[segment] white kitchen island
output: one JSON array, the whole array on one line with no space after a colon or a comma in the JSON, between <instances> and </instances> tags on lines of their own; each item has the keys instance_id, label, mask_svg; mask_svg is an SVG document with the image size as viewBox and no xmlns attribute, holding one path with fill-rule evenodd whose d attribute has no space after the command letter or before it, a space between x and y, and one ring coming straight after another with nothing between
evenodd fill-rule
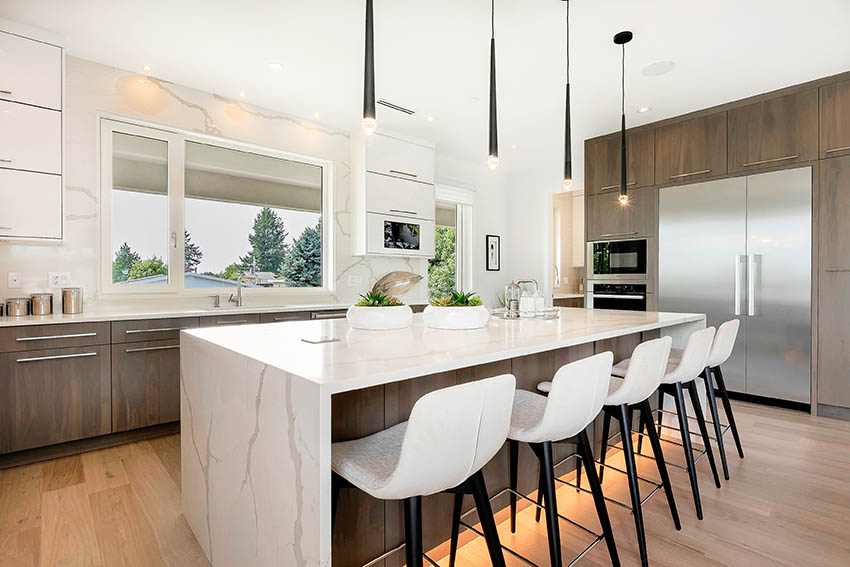
<instances>
[{"instance_id":1,"label":"white kitchen island","mask_svg":"<svg viewBox=\"0 0 850 567\"><path fill-rule=\"evenodd\" d=\"M341 497L336 529L349 535L331 534L331 442L364 435L406 419L415 400L434 388L509 372L516 374L519 388L533 389L538 381L549 379L561 364L605 350L615 350L615 360L626 358L638 342L660 335L671 335L679 348L691 332L705 326L705 315L572 309L562 308L560 319L507 321L492 318L486 328L469 332L426 329L419 314L409 329L389 331L352 330L344 319L190 330L181 332L181 424L183 513L213 566L331 566L332 548L336 550L333 566L361 564L398 544L403 537L395 520L396 508L355 494ZM425 504L425 518L449 529L443 501L437 496ZM504 469L499 456L484 470L491 493L499 488ZM535 476L528 458L519 487L533 490ZM442 527L425 539L426 549L442 542ZM301 339L314 340L322 336L337 338L336 342L312 344Z\"/></svg>"}]
</instances>

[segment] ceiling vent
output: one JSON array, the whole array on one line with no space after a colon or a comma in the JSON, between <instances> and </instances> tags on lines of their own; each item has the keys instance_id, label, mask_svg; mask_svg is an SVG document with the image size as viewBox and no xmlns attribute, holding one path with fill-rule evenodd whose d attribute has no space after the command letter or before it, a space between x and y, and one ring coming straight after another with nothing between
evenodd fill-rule
<instances>
[{"instance_id":1,"label":"ceiling vent","mask_svg":"<svg viewBox=\"0 0 850 567\"><path fill-rule=\"evenodd\" d=\"M376 103L390 109L409 115L414 115L415 111L409 109L396 104L386 100L387 99L379 99Z\"/></svg>"}]
</instances>

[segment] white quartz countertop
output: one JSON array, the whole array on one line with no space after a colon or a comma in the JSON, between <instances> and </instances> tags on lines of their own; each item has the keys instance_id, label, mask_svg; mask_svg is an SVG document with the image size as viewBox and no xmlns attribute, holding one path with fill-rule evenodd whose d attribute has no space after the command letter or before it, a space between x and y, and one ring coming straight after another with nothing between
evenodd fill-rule
<instances>
[{"instance_id":1,"label":"white quartz countertop","mask_svg":"<svg viewBox=\"0 0 850 567\"><path fill-rule=\"evenodd\" d=\"M353 390L411 378L635 333L704 320L706 315L692 314L560 308L562 317L548 320L538 319L506 320L491 317L487 327L476 330L454 331L425 328L421 314L415 315L413 324L407 329L384 331L353 330L345 319L304 321L233 327L182 330L184 340L196 338L251 358L320 385L329 393ZM304 342L302 338L315 339L323 336L338 338L336 342L316 344Z\"/></svg>"},{"instance_id":2,"label":"white quartz countertop","mask_svg":"<svg viewBox=\"0 0 850 567\"><path fill-rule=\"evenodd\" d=\"M349 304L316 304L312 305L243 306L239 307L205 308L194 307L182 309L146 309L142 307L112 307L89 309L84 309L84 313L73 315L67 315L60 313L44 316L0 317L0 328L5 327L24 326L46 324L54 324L127 320L162 319L162 318L216 316L261 313L275 313L348 309Z\"/></svg>"}]
</instances>

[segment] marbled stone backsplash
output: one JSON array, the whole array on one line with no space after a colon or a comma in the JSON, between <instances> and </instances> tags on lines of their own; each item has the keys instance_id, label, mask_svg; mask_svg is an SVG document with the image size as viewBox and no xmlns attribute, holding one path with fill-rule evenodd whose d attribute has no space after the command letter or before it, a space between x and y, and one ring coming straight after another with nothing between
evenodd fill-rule
<instances>
[{"instance_id":1,"label":"marbled stone backsplash","mask_svg":"<svg viewBox=\"0 0 850 567\"><path fill-rule=\"evenodd\" d=\"M178 128L191 130L334 161L334 220L336 289L333 294L281 297L249 298L247 304L349 303L382 275L393 270L405 270L427 276L427 259L372 258L352 256L349 203L350 145L349 134L314 122L255 107L214 94L203 92L153 78L141 82L135 73L68 56L66 60L66 99L64 117L64 192L65 242L60 244L11 242L0 242L0 298L26 295L33 292L47 291L48 271L71 271L73 283L83 287L86 303L116 301L99 294L100 230L99 114L126 117ZM177 304L177 298L152 297L132 299L133 304L160 305ZM409 302L424 302L428 296L424 282L402 298ZM22 272L23 289L7 289L6 271ZM210 300L204 296L179 299L179 305L207 306ZM350 275L360 276L363 285L356 288L347 286Z\"/></svg>"}]
</instances>

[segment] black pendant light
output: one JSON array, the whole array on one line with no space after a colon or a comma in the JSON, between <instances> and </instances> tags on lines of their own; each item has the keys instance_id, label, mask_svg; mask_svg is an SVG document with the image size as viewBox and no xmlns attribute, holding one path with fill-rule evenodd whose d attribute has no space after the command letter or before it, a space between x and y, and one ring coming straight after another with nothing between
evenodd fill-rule
<instances>
[{"instance_id":1,"label":"black pendant light","mask_svg":"<svg viewBox=\"0 0 850 567\"><path fill-rule=\"evenodd\" d=\"M621 126L621 166L620 175L619 202L623 205L627 205L629 201L627 193L627 159L626 136L625 101L625 44L629 42L633 39L633 33L630 31L623 31L618 33L614 37L614 43L622 47L622 80L621 85L622 89Z\"/></svg>"},{"instance_id":2,"label":"black pendant light","mask_svg":"<svg viewBox=\"0 0 850 567\"><path fill-rule=\"evenodd\" d=\"M362 126L366 135L372 135L377 129L375 92L374 65L373 9L373 4L372 0L366 0L365 45L364 84L363 111Z\"/></svg>"},{"instance_id":3,"label":"black pendant light","mask_svg":"<svg viewBox=\"0 0 850 567\"><path fill-rule=\"evenodd\" d=\"M498 143L497 120L496 85L495 41L494 28L494 4L495 0L491 0L491 31L490 54L490 96L489 119L489 150L487 163L490 170L495 170L499 166Z\"/></svg>"},{"instance_id":4,"label":"black pendant light","mask_svg":"<svg viewBox=\"0 0 850 567\"><path fill-rule=\"evenodd\" d=\"M569 0L565 0L566 4L566 79L565 102L565 136L564 159L564 173L562 185L565 191L570 189L572 185L572 168L571 145L570 87L569 74Z\"/></svg>"}]
</instances>

